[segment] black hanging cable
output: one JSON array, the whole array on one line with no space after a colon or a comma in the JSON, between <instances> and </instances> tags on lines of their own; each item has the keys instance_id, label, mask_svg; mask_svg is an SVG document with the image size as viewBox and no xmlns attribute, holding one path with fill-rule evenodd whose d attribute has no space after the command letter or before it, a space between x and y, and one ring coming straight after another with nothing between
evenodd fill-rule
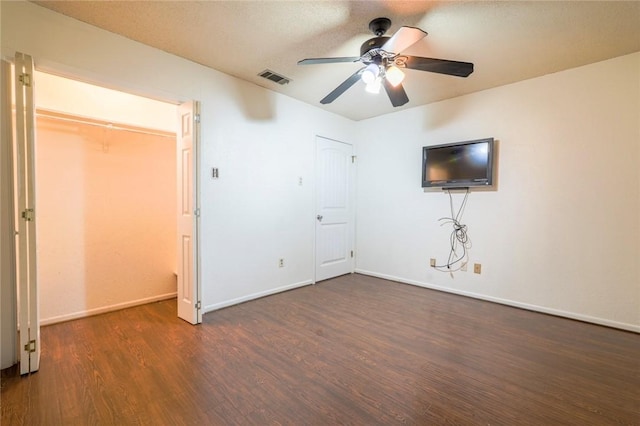
<instances>
[{"instance_id":1,"label":"black hanging cable","mask_svg":"<svg viewBox=\"0 0 640 426\"><path fill-rule=\"evenodd\" d=\"M450 237L450 251L446 264L433 266L437 269L447 268L446 271L451 273L451 267L456 264L465 260L467 256L467 249L470 248L471 243L467 233L467 226L460 222L466 206L470 190L467 188L464 198L456 214L454 210L453 198L450 190L447 190L449 196L450 204L451 217L444 217L437 220L441 222L441 226L451 223L453 227ZM461 256L458 256L457 252L458 244L460 244L463 251Z\"/></svg>"}]
</instances>

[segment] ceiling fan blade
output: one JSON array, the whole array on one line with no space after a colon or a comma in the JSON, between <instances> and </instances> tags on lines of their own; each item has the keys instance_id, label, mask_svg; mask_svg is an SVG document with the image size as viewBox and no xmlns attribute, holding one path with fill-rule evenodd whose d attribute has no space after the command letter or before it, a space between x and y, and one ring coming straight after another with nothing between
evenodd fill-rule
<instances>
[{"instance_id":1,"label":"ceiling fan blade","mask_svg":"<svg viewBox=\"0 0 640 426\"><path fill-rule=\"evenodd\" d=\"M400 53L426 36L428 34L419 28L403 26L381 46L381 49L387 52L396 53Z\"/></svg>"},{"instance_id":2,"label":"ceiling fan blade","mask_svg":"<svg viewBox=\"0 0 640 426\"><path fill-rule=\"evenodd\" d=\"M348 78L335 89L331 92L324 98L319 102L322 104L327 104L332 102L343 93L358 81L360 80L360 76L361 72L364 68L364 67L357 71Z\"/></svg>"},{"instance_id":3,"label":"ceiling fan blade","mask_svg":"<svg viewBox=\"0 0 640 426\"><path fill-rule=\"evenodd\" d=\"M410 56L406 56L405 66L406 68L443 74L462 77L466 77L474 71L474 64L472 63L438 59Z\"/></svg>"},{"instance_id":4,"label":"ceiling fan blade","mask_svg":"<svg viewBox=\"0 0 640 426\"><path fill-rule=\"evenodd\" d=\"M311 58L305 59L298 61L297 65L305 65L320 64L330 63L353 62L357 62L361 57L335 57L333 58Z\"/></svg>"},{"instance_id":5,"label":"ceiling fan blade","mask_svg":"<svg viewBox=\"0 0 640 426\"><path fill-rule=\"evenodd\" d=\"M383 85L386 91L393 106L396 107L401 106L407 103L409 99L402 85L403 84L399 84L395 87L385 79L383 79Z\"/></svg>"}]
</instances>

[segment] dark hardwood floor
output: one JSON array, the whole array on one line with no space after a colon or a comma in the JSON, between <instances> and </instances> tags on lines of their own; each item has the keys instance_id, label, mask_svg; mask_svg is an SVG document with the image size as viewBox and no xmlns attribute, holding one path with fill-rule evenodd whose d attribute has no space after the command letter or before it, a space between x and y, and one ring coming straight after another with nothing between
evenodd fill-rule
<instances>
[{"instance_id":1,"label":"dark hardwood floor","mask_svg":"<svg viewBox=\"0 0 640 426\"><path fill-rule=\"evenodd\" d=\"M162 425L260 425L271 424L318 425L346 424L363 425L415 424L426 425L640 425L640 335L359 275L350 275L206 314L202 326L192 326L176 318L175 299L42 328L41 371L21 378L12 370L4 372L1 387L2 425L116 425L137 424Z\"/></svg>"}]
</instances>

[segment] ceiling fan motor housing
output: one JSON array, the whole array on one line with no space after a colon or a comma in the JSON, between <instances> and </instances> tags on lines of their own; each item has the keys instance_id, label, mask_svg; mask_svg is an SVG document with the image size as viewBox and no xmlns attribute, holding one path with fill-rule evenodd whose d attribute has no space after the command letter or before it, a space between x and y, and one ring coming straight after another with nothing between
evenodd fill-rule
<instances>
[{"instance_id":1,"label":"ceiling fan motor housing","mask_svg":"<svg viewBox=\"0 0 640 426\"><path fill-rule=\"evenodd\" d=\"M364 42L361 46L360 51L360 55L363 56L368 52L373 49L378 49L385 44L390 37L386 36L384 37L376 37L368 40Z\"/></svg>"},{"instance_id":2,"label":"ceiling fan motor housing","mask_svg":"<svg viewBox=\"0 0 640 426\"><path fill-rule=\"evenodd\" d=\"M372 20L369 24L369 29L377 36L366 41L361 45L360 54L362 62L367 63L375 63L380 64L383 60L376 51L370 52L374 49L378 49L388 41L390 37L384 35L391 25L391 20L385 17L381 17Z\"/></svg>"}]
</instances>

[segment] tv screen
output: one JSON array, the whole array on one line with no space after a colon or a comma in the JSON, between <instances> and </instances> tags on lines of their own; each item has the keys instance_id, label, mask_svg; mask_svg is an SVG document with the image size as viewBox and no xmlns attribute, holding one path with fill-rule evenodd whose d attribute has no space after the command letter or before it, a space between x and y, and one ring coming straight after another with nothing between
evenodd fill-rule
<instances>
[{"instance_id":1,"label":"tv screen","mask_svg":"<svg viewBox=\"0 0 640 426\"><path fill-rule=\"evenodd\" d=\"M493 152L494 138L476 140L423 147L422 176L422 188L460 188L476 186L491 186L493 182Z\"/></svg>"}]
</instances>

